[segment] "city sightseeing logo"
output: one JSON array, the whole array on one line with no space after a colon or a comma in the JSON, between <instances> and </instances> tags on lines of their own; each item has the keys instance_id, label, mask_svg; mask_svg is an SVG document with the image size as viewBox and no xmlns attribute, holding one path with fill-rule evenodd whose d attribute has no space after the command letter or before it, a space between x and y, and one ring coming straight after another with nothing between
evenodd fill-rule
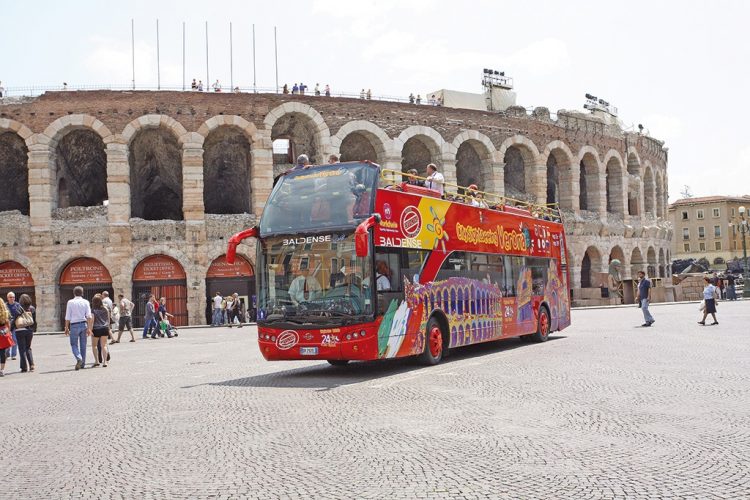
<instances>
[{"instance_id":1,"label":"city sightseeing logo","mask_svg":"<svg viewBox=\"0 0 750 500\"><path fill-rule=\"evenodd\" d=\"M296 331L291 330L287 330L278 335L276 342L276 347L281 350L286 350L290 349L296 345L299 341L299 337Z\"/></svg>"},{"instance_id":2,"label":"city sightseeing logo","mask_svg":"<svg viewBox=\"0 0 750 500\"><path fill-rule=\"evenodd\" d=\"M418 210L413 206L407 206L401 214L400 222L403 234L408 238L414 238L419 234L422 228L422 217Z\"/></svg>"}]
</instances>

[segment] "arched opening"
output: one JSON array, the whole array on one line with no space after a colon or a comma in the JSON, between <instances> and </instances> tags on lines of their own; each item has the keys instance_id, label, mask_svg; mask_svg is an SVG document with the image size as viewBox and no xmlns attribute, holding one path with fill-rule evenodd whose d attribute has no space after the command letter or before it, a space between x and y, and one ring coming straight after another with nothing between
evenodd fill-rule
<instances>
[{"instance_id":1,"label":"arched opening","mask_svg":"<svg viewBox=\"0 0 750 500\"><path fill-rule=\"evenodd\" d=\"M609 260L609 262L613 262L611 261L615 259L619 260L624 266L625 261L625 257L624 252L621 247L616 245L612 249L610 253Z\"/></svg>"},{"instance_id":2,"label":"arched opening","mask_svg":"<svg viewBox=\"0 0 750 500\"><path fill-rule=\"evenodd\" d=\"M587 249L582 260L581 271L581 288L589 288L599 286L599 281L596 277L596 273L600 272L601 268L601 256L597 248L592 246L587 248Z\"/></svg>"},{"instance_id":3,"label":"arched opening","mask_svg":"<svg viewBox=\"0 0 750 500\"><path fill-rule=\"evenodd\" d=\"M131 187L131 216L149 220L183 220L182 170L181 149L174 135L164 128L151 128L139 130L131 142L129 148L130 181Z\"/></svg>"},{"instance_id":4,"label":"arched opening","mask_svg":"<svg viewBox=\"0 0 750 500\"><path fill-rule=\"evenodd\" d=\"M525 171L526 167L522 152L519 147L511 146L507 148L504 158L505 169L504 174L504 180L505 196L517 199L525 199L526 195L526 188Z\"/></svg>"},{"instance_id":5,"label":"arched opening","mask_svg":"<svg viewBox=\"0 0 750 500\"><path fill-rule=\"evenodd\" d=\"M656 253L654 247L649 247L647 251L647 276L652 277L657 277L657 265L658 265Z\"/></svg>"},{"instance_id":6,"label":"arched opening","mask_svg":"<svg viewBox=\"0 0 750 500\"><path fill-rule=\"evenodd\" d=\"M651 167L647 167L645 171L644 178L644 200L645 210L646 214L653 216L656 214L654 212L655 208L655 186L653 174Z\"/></svg>"},{"instance_id":7,"label":"arched opening","mask_svg":"<svg viewBox=\"0 0 750 500\"><path fill-rule=\"evenodd\" d=\"M636 247L632 250L630 262L631 268L631 277L635 278L639 271L647 271L644 267L644 261L640 248Z\"/></svg>"},{"instance_id":8,"label":"arched opening","mask_svg":"<svg viewBox=\"0 0 750 500\"><path fill-rule=\"evenodd\" d=\"M624 213L623 200L623 172L619 161L615 158L610 158L606 167L606 190L607 212L621 215Z\"/></svg>"},{"instance_id":9,"label":"arched opening","mask_svg":"<svg viewBox=\"0 0 750 500\"><path fill-rule=\"evenodd\" d=\"M69 132L62 137L57 144L56 153L56 171L57 179L56 186L65 188L57 193L57 208L81 206L98 206L108 199L107 188L107 174L105 145L98 133L88 129L77 129Z\"/></svg>"},{"instance_id":10,"label":"arched opening","mask_svg":"<svg viewBox=\"0 0 750 500\"><path fill-rule=\"evenodd\" d=\"M381 162L378 151L373 143L373 138L368 137L364 132L352 132L346 136L342 142L339 150L340 154L339 160L343 162L350 161L370 161L376 163Z\"/></svg>"},{"instance_id":11,"label":"arched opening","mask_svg":"<svg viewBox=\"0 0 750 500\"><path fill-rule=\"evenodd\" d=\"M236 128L224 126L213 130L207 137L204 143L204 186L203 193L205 213L212 214L230 214L249 213L251 209L250 205L251 187L251 145L244 133Z\"/></svg>"},{"instance_id":12,"label":"arched opening","mask_svg":"<svg viewBox=\"0 0 750 500\"><path fill-rule=\"evenodd\" d=\"M661 175L657 175L656 180L656 213L657 217L665 217L665 213L664 208L665 208L664 199L664 191L662 177Z\"/></svg>"},{"instance_id":13,"label":"arched opening","mask_svg":"<svg viewBox=\"0 0 750 500\"><path fill-rule=\"evenodd\" d=\"M554 154L550 154L547 159L547 177L546 200L546 204L556 204L560 202L559 190L560 182L559 169L556 158Z\"/></svg>"},{"instance_id":14,"label":"arched opening","mask_svg":"<svg viewBox=\"0 0 750 500\"><path fill-rule=\"evenodd\" d=\"M18 300L21 294L26 294L30 296L32 300L32 304L36 305L35 285L32 275L25 266L15 261L5 261L0 264L0 298L5 301L8 293L13 292Z\"/></svg>"},{"instance_id":15,"label":"arched opening","mask_svg":"<svg viewBox=\"0 0 750 500\"><path fill-rule=\"evenodd\" d=\"M275 176L291 168L296 160L297 155L305 154L309 157L311 164L318 164L327 160L320 157L322 153L319 149L315 123L309 116L299 113L288 113L277 119L272 128L271 135L272 141L283 139L289 142L286 154L277 154L275 150L273 156ZM278 145L274 141L274 148ZM283 144L279 143L279 147Z\"/></svg>"},{"instance_id":16,"label":"arched opening","mask_svg":"<svg viewBox=\"0 0 750 500\"><path fill-rule=\"evenodd\" d=\"M628 215L633 216L638 216L640 213L639 206L640 180L629 180L628 195Z\"/></svg>"},{"instance_id":17,"label":"arched opening","mask_svg":"<svg viewBox=\"0 0 750 500\"><path fill-rule=\"evenodd\" d=\"M139 262L133 273L132 300L135 304L133 315L134 327L143 327L145 310L149 295L153 294L158 301L162 296L166 298L167 311L175 316L169 321L176 326L184 326L188 324L187 296L186 275L182 266L177 260L165 255L152 255Z\"/></svg>"},{"instance_id":18,"label":"arched opening","mask_svg":"<svg viewBox=\"0 0 750 500\"><path fill-rule=\"evenodd\" d=\"M631 152L627 157L627 170L629 175L640 176L640 162L638 158L635 154Z\"/></svg>"},{"instance_id":19,"label":"arched opening","mask_svg":"<svg viewBox=\"0 0 750 500\"><path fill-rule=\"evenodd\" d=\"M60 275L59 284L59 288L58 317L61 325L64 325L66 308L67 302L75 296L73 291L76 286L82 286L84 290L84 298L90 301L95 294L105 291L109 292L111 298L115 295L112 286L112 279L110 274L106 267L98 260L93 258L83 257L74 260L67 264Z\"/></svg>"},{"instance_id":20,"label":"arched opening","mask_svg":"<svg viewBox=\"0 0 750 500\"><path fill-rule=\"evenodd\" d=\"M490 154L485 145L478 141L472 140L467 140L462 142L457 151L456 158L456 165L457 185L465 187L475 183L480 191L485 191L486 187L485 180L491 171L491 165Z\"/></svg>"},{"instance_id":21,"label":"arched opening","mask_svg":"<svg viewBox=\"0 0 750 500\"><path fill-rule=\"evenodd\" d=\"M28 149L23 139L16 132L1 132L0 137L0 177L3 181L3 191L0 197L0 211L18 210L24 215L29 215L28 155Z\"/></svg>"},{"instance_id":22,"label":"arched opening","mask_svg":"<svg viewBox=\"0 0 750 500\"><path fill-rule=\"evenodd\" d=\"M404 144L402 151L402 171L405 172L412 168L416 169L421 176L426 176L426 165L433 163L438 165L439 151L437 146L431 138L424 136L418 135L408 139Z\"/></svg>"},{"instance_id":23,"label":"arched opening","mask_svg":"<svg viewBox=\"0 0 750 500\"><path fill-rule=\"evenodd\" d=\"M207 308L206 315L207 324L211 324L211 317L212 299L217 292L225 296L235 293L239 296L242 306L242 310L245 314L245 321L253 321L255 317L255 307L256 303L254 273L254 268L248 259L241 255L237 255L234 264L229 264L226 259L226 254L214 259L209 268L206 275Z\"/></svg>"},{"instance_id":24,"label":"arched opening","mask_svg":"<svg viewBox=\"0 0 750 500\"><path fill-rule=\"evenodd\" d=\"M599 180L599 171L598 162L592 153L586 153L583 157L580 163L580 185L579 206L580 210L597 211L599 206L600 187Z\"/></svg>"}]
</instances>

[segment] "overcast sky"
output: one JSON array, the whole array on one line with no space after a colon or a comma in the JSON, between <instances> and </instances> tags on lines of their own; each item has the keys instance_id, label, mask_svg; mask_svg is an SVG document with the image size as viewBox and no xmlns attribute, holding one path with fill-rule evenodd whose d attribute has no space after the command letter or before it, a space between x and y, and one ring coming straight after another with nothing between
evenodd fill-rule
<instances>
[{"instance_id":1,"label":"overcast sky","mask_svg":"<svg viewBox=\"0 0 750 500\"><path fill-rule=\"evenodd\" d=\"M209 21L209 77L230 86L229 21L233 22L233 84L250 87L253 81L251 27L255 23L257 85L274 87L273 27L278 26L279 83L330 84L334 91L357 92L363 87L372 89L373 95L409 95L443 88L479 93L483 67L503 70L514 79L519 105L581 110L585 93L592 93L617 106L626 128L642 123L652 136L665 141L669 151L669 201L679 198L685 184L695 196L718 194L750 194L750 131L748 126L750 81L750 44L747 33L750 3L739 1L640 1L618 2L586 1L494 1L322 0L271 2L220 1L216 2L133 0L126 2L78 1L69 2L0 0L0 79L6 88L34 85L128 84L131 80L130 19L135 19L136 84L156 84L156 18L160 26L161 85L182 86L182 22L187 24L187 78L207 79L204 22Z\"/></svg>"}]
</instances>

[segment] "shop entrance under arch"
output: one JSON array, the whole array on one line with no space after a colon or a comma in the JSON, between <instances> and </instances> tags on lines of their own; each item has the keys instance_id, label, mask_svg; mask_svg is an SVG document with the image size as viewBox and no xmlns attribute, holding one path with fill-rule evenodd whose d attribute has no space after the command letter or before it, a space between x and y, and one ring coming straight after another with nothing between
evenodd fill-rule
<instances>
[{"instance_id":1,"label":"shop entrance under arch","mask_svg":"<svg viewBox=\"0 0 750 500\"><path fill-rule=\"evenodd\" d=\"M71 261L63 270L60 276L59 285L58 317L60 318L61 325L64 325L66 308L67 302L74 297L73 289L77 286L83 287L84 293L83 297L90 301L95 294L105 291L109 292L111 299L114 295L111 275L105 266L99 261L93 258L83 257Z\"/></svg>"},{"instance_id":2,"label":"shop entrance under arch","mask_svg":"<svg viewBox=\"0 0 750 500\"><path fill-rule=\"evenodd\" d=\"M178 261L171 257L159 254L147 257L138 263L133 273L133 280L132 300L135 305L132 318L134 327L143 328L147 300L150 294L154 294L157 300L162 297L166 298L167 311L175 317L169 320L175 326L188 326L188 320L186 275L183 267Z\"/></svg>"},{"instance_id":3,"label":"shop entrance under arch","mask_svg":"<svg viewBox=\"0 0 750 500\"><path fill-rule=\"evenodd\" d=\"M237 255L234 264L229 264L226 260L226 255L222 255L214 260L209 267L206 277L206 324L211 324L211 312L212 304L211 299L219 292L225 297L236 292L240 299L244 303L245 321L254 320L255 298L255 290L254 269L250 261L241 255Z\"/></svg>"},{"instance_id":4,"label":"shop entrance under arch","mask_svg":"<svg viewBox=\"0 0 750 500\"><path fill-rule=\"evenodd\" d=\"M15 261L5 261L0 264L0 298L5 301L8 293L13 292L17 300L23 293L31 296L32 304L37 305L35 293L35 285L31 274L25 266Z\"/></svg>"}]
</instances>

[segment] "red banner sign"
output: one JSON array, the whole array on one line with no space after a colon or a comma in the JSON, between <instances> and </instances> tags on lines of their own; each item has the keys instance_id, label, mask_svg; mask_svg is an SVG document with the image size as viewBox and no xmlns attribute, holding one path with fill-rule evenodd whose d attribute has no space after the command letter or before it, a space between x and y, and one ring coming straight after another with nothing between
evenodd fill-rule
<instances>
[{"instance_id":1,"label":"red banner sign","mask_svg":"<svg viewBox=\"0 0 750 500\"><path fill-rule=\"evenodd\" d=\"M30 272L25 267L19 263L14 261L7 261L0 264L0 288L13 288L32 287L34 286L34 282Z\"/></svg>"},{"instance_id":2,"label":"red banner sign","mask_svg":"<svg viewBox=\"0 0 750 500\"><path fill-rule=\"evenodd\" d=\"M183 268L177 260L165 255L153 255L143 260L137 265L133 274L133 281L164 281L183 280L187 278Z\"/></svg>"},{"instance_id":3,"label":"red banner sign","mask_svg":"<svg viewBox=\"0 0 750 500\"><path fill-rule=\"evenodd\" d=\"M92 258L80 258L70 262L63 272L60 279L60 285L105 284L111 284L112 280L111 275L103 264L97 260Z\"/></svg>"},{"instance_id":4,"label":"red banner sign","mask_svg":"<svg viewBox=\"0 0 750 500\"><path fill-rule=\"evenodd\" d=\"M251 277L255 274L252 266L244 257L237 255L234 264L229 264L226 260L226 255L222 255L212 262L207 272L207 278L223 278L246 277Z\"/></svg>"}]
</instances>

